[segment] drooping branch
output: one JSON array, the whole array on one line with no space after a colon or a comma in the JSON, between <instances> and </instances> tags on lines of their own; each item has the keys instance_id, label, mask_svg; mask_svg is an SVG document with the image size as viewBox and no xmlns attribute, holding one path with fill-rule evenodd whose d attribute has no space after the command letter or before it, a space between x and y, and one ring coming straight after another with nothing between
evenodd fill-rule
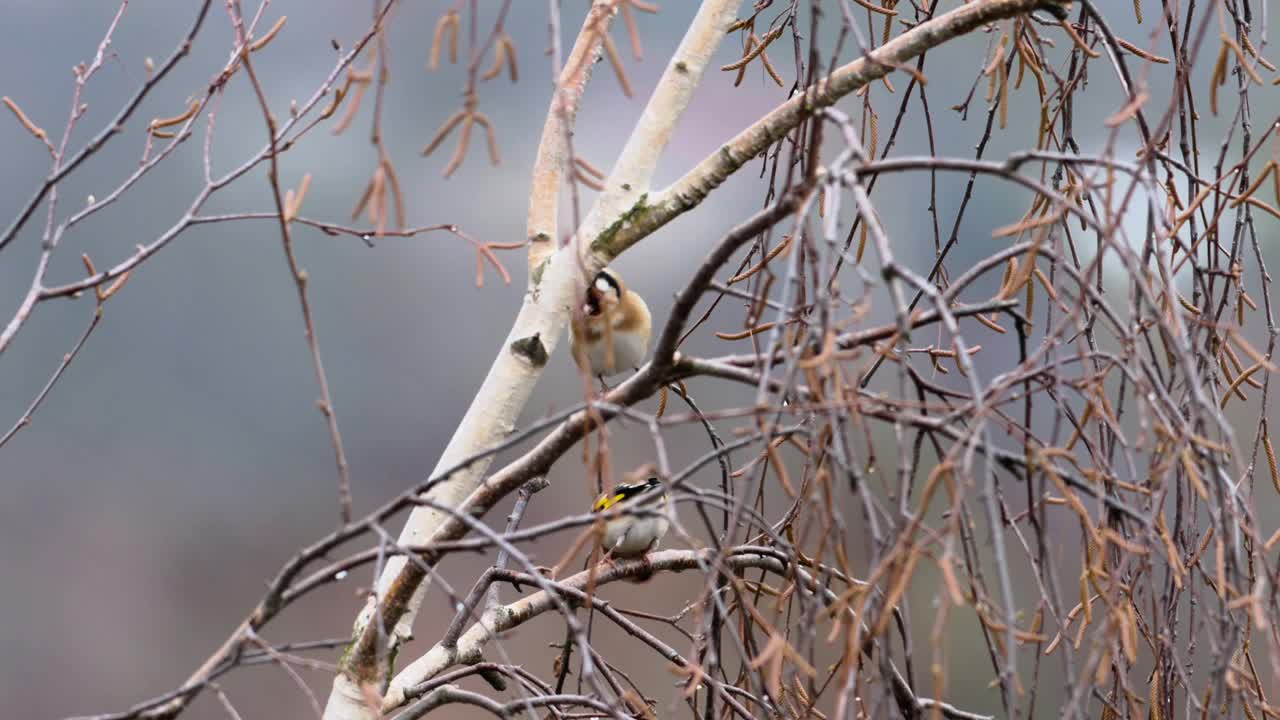
<instances>
[{"instance_id":1,"label":"drooping branch","mask_svg":"<svg viewBox=\"0 0 1280 720\"><path fill-rule=\"evenodd\" d=\"M736 12L738 1L705 2L661 80L612 174L611 181L577 233L584 241L572 263L560 251L532 268L530 292L502 351L438 464L444 468L486 446L509 431L568 321L582 261L590 273L673 218L698 204L711 190L776 139L805 120L814 108L829 105L928 49L993 21L1036 10L1064 11L1058 0L992 0L968 5L914 28L871 54L840 69L803 94L775 109L667 190L658 193L652 208L644 200L656 163L726 26L722 19ZM424 590L425 573L420 565L401 561L390 564L378 583L377 600L371 600L357 624L356 640L335 683L326 718L366 718L361 684L379 679L388 650L379 638L389 631L392 644L409 633ZM448 507L462 507L468 495L478 486L488 466L487 460L470 465L432 493L432 501ZM448 538L450 533L437 533L447 521L445 514L419 508L411 515L399 542L414 545ZM485 497L490 501L516 489L501 483L489 483ZM548 199L546 188L539 186L538 197ZM381 617L382 629L370 620ZM552 131L544 139L559 137ZM470 505L472 511L487 509Z\"/></svg>"}]
</instances>

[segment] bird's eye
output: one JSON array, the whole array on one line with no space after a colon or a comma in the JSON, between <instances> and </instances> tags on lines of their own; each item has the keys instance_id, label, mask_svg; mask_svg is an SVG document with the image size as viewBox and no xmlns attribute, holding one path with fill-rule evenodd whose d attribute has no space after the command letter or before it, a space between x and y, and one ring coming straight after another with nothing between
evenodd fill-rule
<instances>
[{"instance_id":1,"label":"bird's eye","mask_svg":"<svg viewBox=\"0 0 1280 720\"><path fill-rule=\"evenodd\" d=\"M595 284L596 289L601 292L609 292L612 287L608 281L602 277L596 279Z\"/></svg>"}]
</instances>

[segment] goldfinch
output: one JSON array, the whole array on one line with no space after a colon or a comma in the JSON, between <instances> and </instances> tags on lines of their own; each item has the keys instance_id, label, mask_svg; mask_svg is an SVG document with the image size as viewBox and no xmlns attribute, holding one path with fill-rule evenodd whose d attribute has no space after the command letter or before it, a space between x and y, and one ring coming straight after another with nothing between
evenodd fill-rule
<instances>
[{"instance_id":1,"label":"goldfinch","mask_svg":"<svg viewBox=\"0 0 1280 720\"><path fill-rule=\"evenodd\" d=\"M593 505L592 512L606 514L606 519L602 544L607 559L643 557L657 545L669 528L669 498L661 481L654 476L642 482L622 484L599 496ZM636 514L633 510L644 506L646 513ZM661 497L657 504L649 501Z\"/></svg>"},{"instance_id":2,"label":"goldfinch","mask_svg":"<svg viewBox=\"0 0 1280 720\"><path fill-rule=\"evenodd\" d=\"M646 357L651 333L651 316L647 305L638 293L627 289L618 276L612 270L601 270L587 290L583 311L586 320L572 325L572 354L579 367L602 379L641 365ZM584 360L588 366L583 368Z\"/></svg>"}]
</instances>

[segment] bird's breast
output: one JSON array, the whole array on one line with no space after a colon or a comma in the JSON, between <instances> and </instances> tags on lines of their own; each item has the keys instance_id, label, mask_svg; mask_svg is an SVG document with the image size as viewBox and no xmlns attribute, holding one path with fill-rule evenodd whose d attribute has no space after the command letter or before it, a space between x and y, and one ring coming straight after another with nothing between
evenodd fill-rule
<instances>
[{"instance_id":1,"label":"bird's breast","mask_svg":"<svg viewBox=\"0 0 1280 720\"><path fill-rule=\"evenodd\" d=\"M598 374L610 376L641 365L647 353L648 337L636 332L615 330L612 334L613 346L612 358L608 358L608 344L603 337L587 346L587 355L591 368Z\"/></svg>"}]
</instances>

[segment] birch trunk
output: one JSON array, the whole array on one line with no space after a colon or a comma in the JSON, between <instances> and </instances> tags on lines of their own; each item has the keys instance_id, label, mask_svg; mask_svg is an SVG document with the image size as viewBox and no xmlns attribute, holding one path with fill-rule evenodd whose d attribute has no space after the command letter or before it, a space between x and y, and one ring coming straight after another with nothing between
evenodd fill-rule
<instances>
[{"instance_id":1,"label":"birch trunk","mask_svg":"<svg viewBox=\"0 0 1280 720\"><path fill-rule=\"evenodd\" d=\"M613 254L590 251L592 242L649 189L657 163L704 72L711 57L737 13L742 0L705 0L667 67L597 201L570 245L553 252L558 190L568 162L567 141L581 91L616 8L611 1L596 0L562 74L562 84L573 88L569 101L557 91L546 125L538 158L531 195L529 289L514 324L481 387L432 473L444 471L501 440L511 431L547 361L559 343L584 282L583 271L592 274L613 259ZM420 568L398 556L389 561L355 626L355 642L344 658L325 711L325 720L367 720L377 716L365 689L380 684L386 676L386 656L393 656L397 645L410 635L428 583ZM455 508L479 485L492 460L488 457L471 463L428 493L430 501ZM423 506L413 510L398 540L402 544L421 544L432 538L449 515ZM377 631L375 616L396 617L385 649L380 642L360 642Z\"/></svg>"}]
</instances>

